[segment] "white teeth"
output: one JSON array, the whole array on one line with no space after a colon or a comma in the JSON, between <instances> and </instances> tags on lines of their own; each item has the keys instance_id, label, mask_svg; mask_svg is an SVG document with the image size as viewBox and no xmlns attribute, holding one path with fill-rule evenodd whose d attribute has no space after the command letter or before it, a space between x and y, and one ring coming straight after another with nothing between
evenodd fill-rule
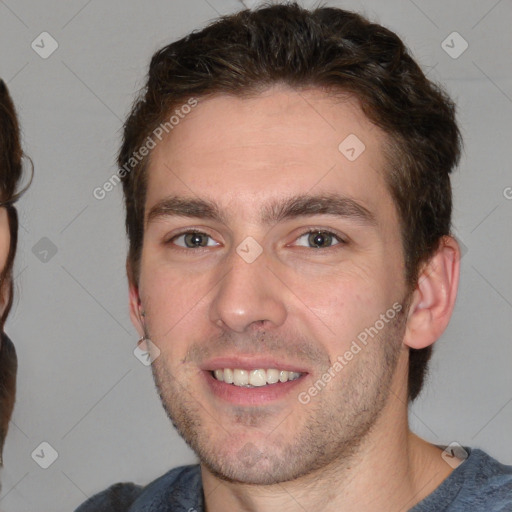
<instances>
[{"instance_id":1,"label":"white teeth","mask_svg":"<svg viewBox=\"0 0 512 512\"><path fill-rule=\"evenodd\" d=\"M262 386L266 385L266 371L262 369L256 369L258 370L253 370L250 372L249 379L249 383L253 386Z\"/></svg>"},{"instance_id":2,"label":"white teeth","mask_svg":"<svg viewBox=\"0 0 512 512\"><path fill-rule=\"evenodd\" d=\"M271 369L255 369L250 371L239 369L216 369L213 373L215 378L219 381L238 386L251 387L259 387L280 382L284 383L285 382L295 380L301 376L302 374L298 372L292 372L283 370Z\"/></svg>"},{"instance_id":3,"label":"white teeth","mask_svg":"<svg viewBox=\"0 0 512 512\"><path fill-rule=\"evenodd\" d=\"M229 369L224 369L223 373L224 381L225 382L229 384L232 384L234 381L233 370Z\"/></svg>"},{"instance_id":4,"label":"white teeth","mask_svg":"<svg viewBox=\"0 0 512 512\"><path fill-rule=\"evenodd\" d=\"M240 369L235 369L233 372L233 384L237 385L238 386L244 386L248 384L249 384L249 375L248 371Z\"/></svg>"},{"instance_id":5,"label":"white teeth","mask_svg":"<svg viewBox=\"0 0 512 512\"><path fill-rule=\"evenodd\" d=\"M272 384L279 382L279 371L276 369L268 369L266 373L266 379L267 383Z\"/></svg>"}]
</instances>

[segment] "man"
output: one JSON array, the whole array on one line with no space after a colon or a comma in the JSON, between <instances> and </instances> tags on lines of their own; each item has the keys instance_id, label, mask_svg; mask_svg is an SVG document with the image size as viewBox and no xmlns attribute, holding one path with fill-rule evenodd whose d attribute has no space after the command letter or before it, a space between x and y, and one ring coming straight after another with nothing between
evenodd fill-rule
<instances>
[{"instance_id":1,"label":"man","mask_svg":"<svg viewBox=\"0 0 512 512\"><path fill-rule=\"evenodd\" d=\"M12 272L17 245L18 223L18 215L14 204L24 191L16 192L22 175L22 158L23 154L20 143L20 133L15 108L5 83L0 78L0 466L3 466L3 447L15 401L17 362L15 347L4 331L4 326L12 304L13 294Z\"/></svg>"},{"instance_id":2,"label":"man","mask_svg":"<svg viewBox=\"0 0 512 512\"><path fill-rule=\"evenodd\" d=\"M449 174L459 159L460 139L451 100L436 86L427 80L395 34L352 13L327 7L308 11L294 4L267 7L226 17L160 50L152 58L146 90L126 122L119 162L126 200L131 318L151 356L154 378L164 407L176 428L198 456L201 464L177 468L145 487L120 483L82 505L78 510L183 511L355 510L364 511L511 510L512 467L503 466L480 450L453 446L443 458L443 449L419 438L408 429L407 406L420 393L432 345L447 327L454 305L458 286L460 250L450 231L452 201Z\"/></svg>"}]
</instances>

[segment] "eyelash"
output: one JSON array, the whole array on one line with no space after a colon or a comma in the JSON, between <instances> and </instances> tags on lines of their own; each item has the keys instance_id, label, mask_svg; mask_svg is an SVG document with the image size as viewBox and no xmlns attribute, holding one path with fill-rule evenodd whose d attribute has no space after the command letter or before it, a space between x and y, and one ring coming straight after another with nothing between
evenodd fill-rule
<instances>
[{"instance_id":1,"label":"eyelash","mask_svg":"<svg viewBox=\"0 0 512 512\"><path fill-rule=\"evenodd\" d=\"M322 249L325 251L331 249L335 249L348 243L342 236L333 231L320 228L312 228L305 231L295 238L295 242L306 235L318 233L327 234L335 239L340 243L324 248L319 248L299 246L304 249L315 250ZM175 240L183 235L192 234L200 234L213 239L211 235L202 231L192 229L188 229L174 235L163 243L166 245L170 245ZM190 252L191 250L198 251L201 249L206 249L209 247L202 247L190 248L178 246L175 245L175 250Z\"/></svg>"}]
</instances>

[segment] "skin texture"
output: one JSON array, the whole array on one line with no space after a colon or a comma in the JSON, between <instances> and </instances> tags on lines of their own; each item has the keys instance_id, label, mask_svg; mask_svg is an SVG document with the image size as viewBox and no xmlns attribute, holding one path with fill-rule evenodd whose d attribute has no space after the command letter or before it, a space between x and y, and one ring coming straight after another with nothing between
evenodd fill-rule
<instances>
[{"instance_id":1,"label":"skin texture","mask_svg":"<svg viewBox=\"0 0 512 512\"><path fill-rule=\"evenodd\" d=\"M0 274L3 270L7 260L10 244L10 235L7 212L5 208L1 207L0 210ZM2 313L8 298L8 283L5 283L0 290L0 314Z\"/></svg>"},{"instance_id":2,"label":"skin texture","mask_svg":"<svg viewBox=\"0 0 512 512\"><path fill-rule=\"evenodd\" d=\"M441 459L440 450L410 434L407 423L407 379L408 347L420 348L434 342L446 327L453 307L458 281L458 245L448 236L425 270L411 296L406 288L398 216L384 180L386 162L383 155L384 133L368 121L352 98L333 98L318 90L297 92L276 86L252 99L218 96L203 100L151 154L146 202L146 221L139 282L130 284L131 317L140 334L148 337L160 352L153 364L154 377L164 407L180 433L200 457L208 512L228 509L267 510L278 505L283 510L396 510L409 508L438 486L451 470ZM235 405L216 397L205 383L203 368L212 357L235 356L268 356L308 372L291 394L267 404ZM304 215L270 224L262 223L261 212L269 201L281 202L293 195L322 195L334 193L352 199L374 215L374 223L326 214ZM310 388L350 347L354 339L397 303L403 308L306 406L298 400L297 394ZM215 202L225 218L218 220L147 214L168 196L208 199ZM349 134L355 134L366 147L355 161L349 161L337 148ZM246 263L235 250L250 235L264 251L253 263ZM338 235L324 248L310 247L306 233L310 228ZM185 248L183 229L207 234L207 247Z\"/></svg>"}]
</instances>

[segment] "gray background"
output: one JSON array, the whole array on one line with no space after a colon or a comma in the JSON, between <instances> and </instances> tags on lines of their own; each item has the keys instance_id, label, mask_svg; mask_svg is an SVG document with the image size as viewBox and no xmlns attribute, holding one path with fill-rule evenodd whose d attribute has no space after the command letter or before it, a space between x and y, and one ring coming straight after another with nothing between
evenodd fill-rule
<instances>
[{"instance_id":1,"label":"gray background","mask_svg":"<svg viewBox=\"0 0 512 512\"><path fill-rule=\"evenodd\" d=\"M57 1L0 0L0 74L8 83L22 122L24 147L35 163L36 173L32 187L20 203L20 244L16 267L16 302L6 329L17 346L20 364L16 407L5 448L0 509L11 512L70 511L90 495L117 481L147 482L174 466L194 461L193 455L174 431L160 406L149 369L133 356L137 336L129 321L124 266L126 246L120 186L99 201L91 193L112 175L122 122L145 75L150 57L158 48L217 17L243 8L236 0L110 1L89 0ZM410 413L412 426L421 435L438 444L457 442L482 448L506 463L512 463L512 399L511 344L512 315L511 228L512 196L511 149L512 88L511 35L512 3L508 0L414 1L327 2L359 11L398 32L432 79L442 82L458 103L460 124L465 138L465 152L461 165L453 177L456 231L467 249L462 261L461 285L451 325L436 346L428 385ZM30 46L44 30L50 33L60 46L44 60ZM470 45L462 55L453 59L440 45L455 30ZM45 441L58 452L58 457L48 469L42 469L31 455ZM461 50L461 39L447 39L453 51Z\"/></svg>"}]
</instances>

